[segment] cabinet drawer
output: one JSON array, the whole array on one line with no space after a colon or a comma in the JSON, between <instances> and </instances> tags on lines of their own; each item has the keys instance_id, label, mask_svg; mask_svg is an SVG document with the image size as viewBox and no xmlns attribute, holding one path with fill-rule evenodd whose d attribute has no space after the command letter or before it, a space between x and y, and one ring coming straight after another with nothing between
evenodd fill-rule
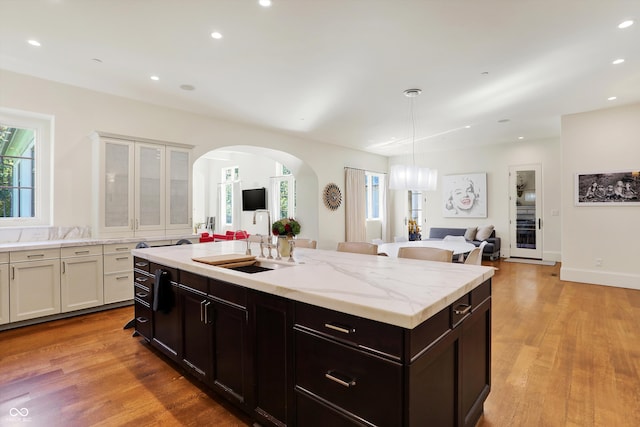
<instances>
[{"instance_id":1,"label":"cabinet drawer","mask_svg":"<svg viewBox=\"0 0 640 427\"><path fill-rule=\"evenodd\" d=\"M297 390L296 391L296 421L294 425L309 427L346 427L367 426L367 425L348 418L346 414L331 408L329 406L318 401Z\"/></svg>"},{"instance_id":2,"label":"cabinet drawer","mask_svg":"<svg viewBox=\"0 0 640 427\"><path fill-rule=\"evenodd\" d=\"M9 261L9 252L0 252L0 264L4 263L8 263Z\"/></svg>"},{"instance_id":3,"label":"cabinet drawer","mask_svg":"<svg viewBox=\"0 0 640 427\"><path fill-rule=\"evenodd\" d=\"M179 280L180 284L186 287L205 293L209 293L209 281L207 277L202 276L192 273L181 270Z\"/></svg>"},{"instance_id":4,"label":"cabinet drawer","mask_svg":"<svg viewBox=\"0 0 640 427\"><path fill-rule=\"evenodd\" d=\"M151 341L152 335L152 312L150 307L141 302L137 300L135 302L135 330L147 339Z\"/></svg>"},{"instance_id":5,"label":"cabinet drawer","mask_svg":"<svg viewBox=\"0 0 640 427\"><path fill-rule=\"evenodd\" d=\"M10 262L15 263L13 262L35 261L47 259L55 259L60 257L60 248L52 248L48 249L34 250L20 251L10 252Z\"/></svg>"},{"instance_id":6,"label":"cabinet drawer","mask_svg":"<svg viewBox=\"0 0 640 427\"><path fill-rule=\"evenodd\" d=\"M151 289L147 289L143 287L137 285L135 286L134 287L134 295L135 299L144 301L145 302L150 306L152 305L153 301L153 286Z\"/></svg>"},{"instance_id":7,"label":"cabinet drawer","mask_svg":"<svg viewBox=\"0 0 640 427\"><path fill-rule=\"evenodd\" d=\"M128 253L135 248L136 244L134 243L115 243L111 244L107 244L103 245L103 250L105 254L118 253Z\"/></svg>"},{"instance_id":8,"label":"cabinet drawer","mask_svg":"<svg viewBox=\"0 0 640 427\"><path fill-rule=\"evenodd\" d=\"M159 264L154 263L150 263L149 270L149 274L153 275L153 280L155 280L155 274L156 270L161 269L169 273L169 280L172 282L177 283L178 281L178 270L174 268L167 267ZM135 259L138 260L138 258Z\"/></svg>"},{"instance_id":9,"label":"cabinet drawer","mask_svg":"<svg viewBox=\"0 0 640 427\"><path fill-rule=\"evenodd\" d=\"M104 255L104 273L112 273L122 271L131 271L133 263L133 256L129 253L119 253L115 254L108 254Z\"/></svg>"},{"instance_id":10,"label":"cabinet drawer","mask_svg":"<svg viewBox=\"0 0 640 427\"><path fill-rule=\"evenodd\" d=\"M488 280L476 288L471 292L471 303L474 310L484 301L491 296L491 282L492 281Z\"/></svg>"},{"instance_id":11,"label":"cabinet drawer","mask_svg":"<svg viewBox=\"0 0 640 427\"><path fill-rule=\"evenodd\" d=\"M103 250L102 245L91 245L87 246L83 246L65 247L61 248L60 254L61 258L84 256L103 255Z\"/></svg>"},{"instance_id":12,"label":"cabinet drawer","mask_svg":"<svg viewBox=\"0 0 640 427\"><path fill-rule=\"evenodd\" d=\"M209 292L211 296L226 301L245 307L247 306L246 288L218 280L212 279L209 282Z\"/></svg>"},{"instance_id":13,"label":"cabinet drawer","mask_svg":"<svg viewBox=\"0 0 640 427\"><path fill-rule=\"evenodd\" d=\"M295 323L300 326L337 339L343 342L363 348L369 349L397 359L402 356L403 336L402 328L323 308L303 303L295 303Z\"/></svg>"},{"instance_id":14,"label":"cabinet drawer","mask_svg":"<svg viewBox=\"0 0 640 427\"><path fill-rule=\"evenodd\" d=\"M142 258L136 257L134 257L133 265L134 269L136 269L141 270L146 272L150 272L150 265L151 263L147 260Z\"/></svg>"},{"instance_id":15,"label":"cabinet drawer","mask_svg":"<svg viewBox=\"0 0 640 427\"><path fill-rule=\"evenodd\" d=\"M133 272L124 272L120 273L115 273L104 275L104 300L105 304L123 301L132 300L134 297L134 277Z\"/></svg>"},{"instance_id":16,"label":"cabinet drawer","mask_svg":"<svg viewBox=\"0 0 640 427\"><path fill-rule=\"evenodd\" d=\"M398 363L392 362L370 354L296 329L295 338L295 379L296 387L314 394L351 413L375 425L384 426L402 426L402 398L403 394L402 383L402 366Z\"/></svg>"},{"instance_id":17,"label":"cabinet drawer","mask_svg":"<svg viewBox=\"0 0 640 427\"><path fill-rule=\"evenodd\" d=\"M135 286L140 287L145 290L149 291L153 290L154 284L154 277L150 274L138 271L133 272L134 278L134 282Z\"/></svg>"}]
</instances>

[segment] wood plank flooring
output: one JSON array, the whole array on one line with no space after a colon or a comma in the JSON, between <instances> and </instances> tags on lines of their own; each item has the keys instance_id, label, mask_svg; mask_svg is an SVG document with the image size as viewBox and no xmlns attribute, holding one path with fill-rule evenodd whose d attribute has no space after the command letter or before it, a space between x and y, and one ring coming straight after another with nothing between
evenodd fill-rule
<instances>
[{"instance_id":1,"label":"wood plank flooring","mask_svg":"<svg viewBox=\"0 0 640 427\"><path fill-rule=\"evenodd\" d=\"M640 291L559 281L559 265L551 267L495 261L484 264L498 267L493 283L493 328L492 390L485 404L485 413L478 427L508 426L640 426ZM249 419L213 394L206 393L144 343L122 327L134 315L132 306L119 309L0 332L0 426L30 425L34 426L251 426ZM24 417L17 410L28 409Z\"/></svg>"}]
</instances>

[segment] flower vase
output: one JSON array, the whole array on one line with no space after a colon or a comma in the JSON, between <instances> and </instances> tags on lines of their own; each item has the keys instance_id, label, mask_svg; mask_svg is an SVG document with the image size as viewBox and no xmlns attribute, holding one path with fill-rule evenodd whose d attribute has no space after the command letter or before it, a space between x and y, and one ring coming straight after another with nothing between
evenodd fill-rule
<instances>
[{"instance_id":1,"label":"flower vase","mask_svg":"<svg viewBox=\"0 0 640 427\"><path fill-rule=\"evenodd\" d=\"M281 257L289 257L290 253L290 238L286 236L279 236L278 239L279 252Z\"/></svg>"}]
</instances>

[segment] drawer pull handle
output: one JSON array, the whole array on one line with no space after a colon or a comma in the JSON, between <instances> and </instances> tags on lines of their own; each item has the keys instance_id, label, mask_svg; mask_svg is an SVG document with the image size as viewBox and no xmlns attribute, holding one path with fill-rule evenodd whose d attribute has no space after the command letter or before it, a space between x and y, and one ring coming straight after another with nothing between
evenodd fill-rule
<instances>
[{"instance_id":1,"label":"drawer pull handle","mask_svg":"<svg viewBox=\"0 0 640 427\"><path fill-rule=\"evenodd\" d=\"M118 276L117 275L116 280L122 280L127 279L130 277L128 276Z\"/></svg>"},{"instance_id":2,"label":"drawer pull handle","mask_svg":"<svg viewBox=\"0 0 640 427\"><path fill-rule=\"evenodd\" d=\"M118 247L120 248L115 248L116 251L127 251L130 249L127 247Z\"/></svg>"},{"instance_id":3,"label":"drawer pull handle","mask_svg":"<svg viewBox=\"0 0 640 427\"><path fill-rule=\"evenodd\" d=\"M323 325L327 328L340 332L347 334L354 333L356 332L356 329L351 327L334 323L326 323Z\"/></svg>"},{"instance_id":4,"label":"drawer pull handle","mask_svg":"<svg viewBox=\"0 0 640 427\"><path fill-rule=\"evenodd\" d=\"M353 379L337 373L333 371L327 371L329 372L325 373L325 378L326 378L335 382L343 386L348 388L353 387L356 385L356 381Z\"/></svg>"},{"instance_id":5,"label":"drawer pull handle","mask_svg":"<svg viewBox=\"0 0 640 427\"><path fill-rule=\"evenodd\" d=\"M144 317L137 317L136 320L140 323L146 323L150 320Z\"/></svg>"},{"instance_id":6,"label":"drawer pull handle","mask_svg":"<svg viewBox=\"0 0 640 427\"><path fill-rule=\"evenodd\" d=\"M75 255L87 254L91 252L88 250L84 250L82 251L77 251L73 252L75 253Z\"/></svg>"},{"instance_id":7,"label":"drawer pull handle","mask_svg":"<svg viewBox=\"0 0 640 427\"><path fill-rule=\"evenodd\" d=\"M471 310L471 305L464 304L460 304L454 308L454 313L457 315L464 315L468 314Z\"/></svg>"},{"instance_id":8,"label":"drawer pull handle","mask_svg":"<svg viewBox=\"0 0 640 427\"><path fill-rule=\"evenodd\" d=\"M139 267L145 267L149 264L145 262L138 262L134 264L136 265L134 266Z\"/></svg>"},{"instance_id":9,"label":"drawer pull handle","mask_svg":"<svg viewBox=\"0 0 640 427\"><path fill-rule=\"evenodd\" d=\"M26 256L28 257L26 258L35 258L44 257L44 254L31 254Z\"/></svg>"},{"instance_id":10,"label":"drawer pull handle","mask_svg":"<svg viewBox=\"0 0 640 427\"><path fill-rule=\"evenodd\" d=\"M119 257L115 258L117 262L118 261L127 260L129 259L128 255L127 257Z\"/></svg>"},{"instance_id":11,"label":"drawer pull handle","mask_svg":"<svg viewBox=\"0 0 640 427\"><path fill-rule=\"evenodd\" d=\"M136 296L137 296L141 298L145 298L150 294L142 292L138 292L137 294L136 292Z\"/></svg>"},{"instance_id":12,"label":"drawer pull handle","mask_svg":"<svg viewBox=\"0 0 640 427\"><path fill-rule=\"evenodd\" d=\"M145 282L149 279L145 277L136 277L136 282L144 283Z\"/></svg>"}]
</instances>

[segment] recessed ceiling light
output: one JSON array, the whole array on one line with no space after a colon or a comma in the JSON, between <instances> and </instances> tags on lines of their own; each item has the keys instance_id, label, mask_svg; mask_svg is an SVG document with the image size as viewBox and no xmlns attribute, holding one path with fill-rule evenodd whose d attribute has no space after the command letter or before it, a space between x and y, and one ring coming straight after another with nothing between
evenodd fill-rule
<instances>
[{"instance_id":1,"label":"recessed ceiling light","mask_svg":"<svg viewBox=\"0 0 640 427\"><path fill-rule=\"evenodd\" d=\"M270 7L272 3L271 0L259 0L259 5L263 7Z\"/></svg>"},{"instance_id":2,"label":"recessed ceiling light","mask_svg":"<svg viewBox=\"0 0 640 427\"><path fill-rule=\"evenodd\" d=\"M215 39L220 39L222 38L222 34L219 32L216 31L211 33L211 37Z\"/></svg>"},{"instance_id":3,"label":"recessed ceiling light","mask_svg":"<svg viewBox=\"0 0 640 427\"><path fill-rule=\"evenodd\" d=\"M634 23L634 21L632 20L628 20L624 21L618 25L618 28L623 29L627 28L633 25Z\"/></svg>"},{"instance_id":4,"label":"recessed ceiling light","mask_svg":"<svg viewBox=\"0 0 640 427\"><path fill-rule=\"evenodd\" d=\"M615 96L614 96L607 98L608 101L612 101L617 99L617 97Z\"/></svg>"},{"instance_id":5,"label":"recessed ceiling light","mask_svg":"<svg viewBox=\"0 0 640 427\"><path fill-rule=\"evenodd\" d=\"M519 136L518 138L519 140L523 140L525 138L523 136Z\"/></svg>"},{"instance_id":6,"label":"recessed ceiling light","mask_svg":"<svg viewBox=\"0 0 640 427\"><path fill-rule=\"evenodd\" d=\"M471 128L471 125L465 125L464 127L467 129Z\"/></svg>"},{"instance_id":7,"label":"recessed ceiling light","mask_svg":"<svg viewBox=\"0 0 640 427\"><path fill-rule=\"evenodd\" d=\"M191 91L195 90L195 87L192 85L186 84L182 84L181 86L180 84L180 89L187 91Z\"/></svg>"},{"instance_id":8,"label":"recessed ceiling light","mask_svg":"<svg viewBox=\"0 0 640 427\"><path fill-rule=\"evenodd\" d=\"M30 40L28 40L28 44L29 44L36 47L40 47L41 45L41 43L36 40L32 39Z\"/></svg>"},{"instance_id":9,"label":"recessed ceiling light","mask_svg":"<svg viewBox=\"0 0 640 427\"><path fill-rule=\"evenodd\" d=\"M625 60L621 58L617 59L612 62L613 65L617 65L623 63Z\"/></svg>"},{"instance_id":10,"label":"recessed ceiling light","mask_svg":"<svg viewBox=\"0 0 640 427\"><path fill-rule=\"evenodd\" d=\"M161 78L157 77L159 76L154 75L150 76L150 79L154 81L157 81Z\"/></svg>"}]
</instances>

